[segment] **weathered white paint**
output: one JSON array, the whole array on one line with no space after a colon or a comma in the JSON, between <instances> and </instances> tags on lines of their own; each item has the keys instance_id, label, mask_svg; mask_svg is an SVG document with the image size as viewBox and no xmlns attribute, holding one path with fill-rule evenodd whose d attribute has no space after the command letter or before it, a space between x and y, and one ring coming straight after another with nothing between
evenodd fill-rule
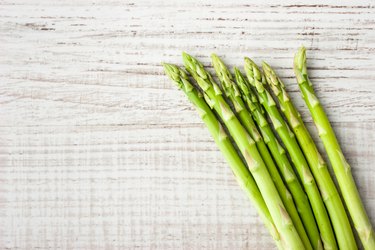
<instances>
[{"instance_id":1,"label":"weathered white paint","mask_svg":"<svg viewBox=\"0 0 375 250\"><path fill-rule=\"evenodd\" d=\"M216 52L231 66L242 65L242 56L251 56L257 62L267 60L281 76L306 121L311 122L294 80L292 70L292 54L303 43L308 49L310 72L318 95L326 108L350 163L371 220L375 225L375 150L374 122L375 62L374 1L306 1L276 0L269 4L262 1L124 1L98 1L2 0L0 4L0 222L0 248L25 249L236 249L272 249L273 243L255 211L233 179L230 171L196 113L186 99L163 74L161 61L181 64L181 51L187 51L209 65L209 53ZM308 123L316 139L316 130Z\"/></svg>"}]
</instances>

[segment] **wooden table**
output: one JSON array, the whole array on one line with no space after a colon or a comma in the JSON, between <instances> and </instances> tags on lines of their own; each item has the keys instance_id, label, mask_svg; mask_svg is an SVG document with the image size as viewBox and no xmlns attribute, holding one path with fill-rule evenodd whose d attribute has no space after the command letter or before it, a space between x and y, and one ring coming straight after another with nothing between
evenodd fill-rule
<instances>
[{"instance_id":1,"label":"wooden table","mask_svg":"<svg viewBox=\"0 0 375 250\"><path fill-rule=\"evenodd\" d=\"M257 62L267 60L280 74L315 138L317 134L295 83L292 68L293 54L302 43L308 48L309 68L316 91L328 113L349 162L371 220L375 225L375 97L375 1L307 1L275 0L268 4L263 1L125 1L111 0L99 1L1 0L0 8L0 249L273 249L274 245L256 212L235 181L230 170L192 106L163 73L161 62L181 63L181 51L186 51L198 57L212 70L208 57L213 51L221 56L229 66L242 66L244 56L250 56Z\"/></svg>"}]
</instances>

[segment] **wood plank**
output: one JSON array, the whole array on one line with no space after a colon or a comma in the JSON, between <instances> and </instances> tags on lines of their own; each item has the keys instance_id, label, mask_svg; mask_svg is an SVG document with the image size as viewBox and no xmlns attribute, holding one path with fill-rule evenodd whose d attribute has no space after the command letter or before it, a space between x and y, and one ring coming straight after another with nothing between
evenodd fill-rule
<instances>
[{"instance_id":1,"label":"wood plank","mask_svg":"<svg viewBox=\"0 0 375 250\"><path fill-rule=\"evenodd\" d=\"M253 208L235 182L230 171L206 130L188 101L164 75L160 62L181 63L181 50L199 57L212 73L209 54L215 51L230 66L241 66L243 56L251 56L257 63L265 60L273 66L285 82L292 97L316 139L316 133L293 76L292 63L293 54L302 43L308 48L309 68L317 92L334 126L349 162L371 220L375 225L375 171L372 167L375 157L375 127L374 98L375 62L374 1L308 1L276 0L268 4L261 1L182 1L122 1L110 0L96 1L0 0L0 170L0 224L0 249L7 249L229 249L274 249L272 241Z\"/></svg>"}]
</instances>

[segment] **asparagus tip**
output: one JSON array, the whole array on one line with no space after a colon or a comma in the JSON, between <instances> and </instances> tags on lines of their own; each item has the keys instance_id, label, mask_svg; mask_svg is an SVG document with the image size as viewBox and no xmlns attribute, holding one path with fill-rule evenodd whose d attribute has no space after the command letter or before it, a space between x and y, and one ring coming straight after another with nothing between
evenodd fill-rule
<instances>
[{"instance_id":1,"label":"asparagus tip","mask_svg":"<svg viewBox=\"0 0 375 250\"><path fill-rule=\"evenodd\" d=\"M218 71L219 71L228 76L230 76L229 70L228 69L224 63L219 56L213 53L211 56L213 66L217 72Z\"/></svg>"},{"instance_id":2,"label":"asparagus tip","mask_svg":"<svg viewBox=\"0 0 375 250\"><path fill-rule=\"evenodd\" d=\"M173 64L166 63L162 63L164 70L166 74L178 87L178 88L182 88L183 82L181 79L181 77L186 77L186 75L184 71L182 70L177 66Z\"/></svg>"},{"instance_id":3,"label":"asparagus tip","mask_svg":"<svg viewBox=\"0 0 375 250\"><path fill-rule=\"evenodd\" d=\"M262 67L264 75L266 79L267 80L271 80L270 78L272 77L273 73L273 71L269 64L268 64L264 61L262 61Z\"/></svg>"},{"instance_id":4,"label":"asparagus tip","mask_svg":"<svg viewBox=\"0 0 375 250\"><path fill-rule=\"evenodd\" d=\"M213 54L212 52L211 57L212 64L216 72L221 71L219 70L223 68L222 65L223 64L220 58L214 53Z\"/></svg>"},{"instance_id":5,"label":"asparagus tip","mask_svg":"<svg viewBox=\"0 0 375 250\"><path fill-rule=\"evenodd\" d=\"M187 52L183 51L182 54L183 59L184 63L191 61L191 57Z\"/></svg>"},{"instance_id":6,"label":"asparagus tip","mask_svg":"<svg viewBox=\"0 0 375 250\"><path fill-rule=\"evenodd\" d=\"M242 80L243 82L244 78L244 77L241 71L238 67L234 67L233 70L234 70L235 78L237 82Z\"/></svg>"},{"instance_id":7,"label":"asparagus tip","mask_svg":"<svg viewBox=\"0 0 375 250\"><path fill-rule=\"evenodd\" d=\"M262 75L259 69L259 68L256 63L249 58L247 57L245 57L245 70L246 74L249 79L250 83L253 84L253 81L256 80L260 81L262 77Z\"/></svg>"},{"instance_id":8,"label":"asparagus tip","mask_svg":"<svg viewBox=\"0 0 375 250\"><path fill-rule=\"evenodd\" d=\"M294 65L295 69L297 69L301 71L305 66L306 60L306 48L303 46L301 46L295 55L294 60Z\"/></svg>"},{"instance_id":9,"label":"asparagus tip","mask_svg":"<svg viewBox=\"0 0 375 250\"><path fill-rule=\"evenodd\" d=\"M295 55L294 60L294 71L298 82L300 83L304 82L307 74L306 57L306 48L303 46L301 46Z\"/></svg>"},{"instance_id":10,"label":"asparagus tip","mask_svg":"<svg viewBox=\"0 0 375 250\"><path fill-rule=\"evenodd\" d=\"M270 71L271 69L270 65L268 64L264 61L262 61L262 66L263 70L265 70Z\"/></svg>"},{"instance_id":11,"label":"asparagus tip","mask_svg":"<svg viewBox=\"0 0 375 250\"><path fill-rule=\"evenodd\" d=\"M238 78L240 74L240 69L239 71L238 67L234 66L233 69L236 81L238 81Z\"/></svg>"},{"instance_id":12,"label":"asparagus tip","mask_svg":"<svg viewBox=\"0 0 375 250\"><path fill-rule=\"evenodd\" d=\"M162 65L166 74L169 76L174 75L176 70L175 71L176 66L172 64L162 62Z\"/></svg>"},{"instance_id":13,"label":"asparagus tip","mask_svg":"<svg viewBox=\"0 0 375 250\"><path fill-rule=\"evenodd\" d=\"M183 62L185 67L188 72L192 74L196 69L198 64L199 64L196 59L184 51L182 53Z\"/></svg>"},{"instance_id":14,"label":"asparagus tip","mask_svg":"<svg viewBox=\"0 0 375 250\"><path fill-rule=\"evenodd\" d=\"M216 55L218 54L212 53L211 55L211 59L214 60L216 60L220 58Z\"/></svg>"},{"instance_id":15,"label":"asparagus tip","mask_svg":"<svg viewBox=\"0 0 375 250\"><path fill-rule=\"evenodd\" d=\"M254 62L248 57L244 57L245 64L247 64L245 63L250 64Z\"/></svg>"},{"instance_id":16,"label":"asparagus tip","mask_svg":"<svg viewBox=\"0 0 375 250\"><path fill-rule=\"evenodd\" d=\"M277 76L275 72L270 65L263 61L262 63L262 67L264 74L266 82L267 83L271 85L277 86L278 85L283 85Z\"/></svg>"}]
</instances>

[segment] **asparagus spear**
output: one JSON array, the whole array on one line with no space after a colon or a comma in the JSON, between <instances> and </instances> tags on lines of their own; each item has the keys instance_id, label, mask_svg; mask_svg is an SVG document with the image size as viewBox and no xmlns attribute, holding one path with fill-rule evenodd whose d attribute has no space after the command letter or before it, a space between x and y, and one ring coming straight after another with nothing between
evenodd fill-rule
<instances>
[{"instance_id":1,"label":"asparagus spear","mask_svg":"<svg viewBox=\"0 0 375 250\"><path fill-rule=\"evenodd\" d=\"M357 232L365 249L375 249L375 238L374 231L364 208L352 175L350 166L347 162L343 154L340 146L326 114L323 108L315 94L307 73L306 58L306 51L304 47L301 47L295 56L294 61L294 69L298 84L304 99L309 109L327 153L337 179L343 197L352 219Z\"/></svg>"},{"instance_id":2,"label":"asparagus spear","mask_svg":"<svg viewBox=\"0 0 375 250\"><path fill-rule=\"evenodd\" d=\"M307 160L317 183L330 217L335 233L339 247L347 249L357 249L355 239L344 207L335 185L331 177L324 160L321 156L310 134L306 128L302 119L299 113L293 104L285 88L285 86L270 66L264 62L262 66L268 85L269 83L270 88L279 101L280 108L284 114L290 126L294 132Z\"/></svg>"},{"instance_id":3,"label":"asparagus spear","mask_svg":"<svg viewBox=\"0 0 375 250\"><path fill-rule=\"evenodd\" d=\"M239 90L233 81L232 75L221 59L217 55L213 54L211 56L213 66L220 81L223 90L227 97L234 105L235 111L238 115L239 119L256 144L258 150L266 165L280 196L283 203L292 220L295 227L299 235L305 246L305 249L312 249L312 246L306 232L290 193L286 187L268 150L266 145L243 101Z\"/></svg>"},{"instance_id":4,"label":"asparagus spear","mask_svg":"<svg viewBox=\"0 0 375 250\"><path fill-rule=\"evenodd\" d=\"M179 89L181 89L195 107L203 121L209 130L217 145L221 151L232 170L233 173L237 181L246 193L256 208L264 223L270 232L279 249L282 249L279 235L271 217L268 209L251 174L242 161L240 157L232 144L223 127L214 114L205 102L201 95L197 91L189 81L188 77L184 71L175 65L169 64L163 64L166 73Z\"/></svg>"},{"instance_id":5,"label":"asparagus spear","mask_svg":"<svg viewBox=\"0 0 375 250\"><path fill-rule=\"evenodd\" d=\"M239 148L252 175L258 187L269 210L272 218L280 235L282 246L286 249L303 249L304 246L296 230L290 217L285 208L269 173L257 149L254 141L243 127L222 96L222 93L219 87L213 80L210 74L206 72L202 64L190 55L183 53L184 65L204 92L205 99L209 106L214 109L224 122L234 140Z\"/></svg>"},{"instance_id":6,"label":"asparagus spear","mask_svg":"<svg viewBox=\"0 0 375 250\"><path fill-rule=\"evenodd\" d=\"M317 186L302 152L293 133L283 119L276 106L275 102L267 89L264 88L265 81L264 77L255 63L248 58L245 58L245 68L246 74L250 83L255 89L258 95L260 101L270 118L274 128L280 137L287 149L301 179L314 213L321 235L324 247L328 249L337 249L337 245L335 239L331 224L326 210Z\"/></svg>"},{"instance_id":7,"label":"asparagus spear","mask_svg":"<svg viewBox=\"0 0 375 250\"><path fill-rule=\"evenodd\" d=\"M281 146L273 132L265 116L262 107L258 101L257 97L251 88L248 82L238 68L234 68L235 75L237 84L240 88L242 92L242 95L258 126L261 133L277 164L279 171L283 177L294 199L297 208L312 245L314 249L322 248L318 227L317 227L314 216L307 197L301 185L296 176L283 147Z\"/></svg>"}]
</instances>

